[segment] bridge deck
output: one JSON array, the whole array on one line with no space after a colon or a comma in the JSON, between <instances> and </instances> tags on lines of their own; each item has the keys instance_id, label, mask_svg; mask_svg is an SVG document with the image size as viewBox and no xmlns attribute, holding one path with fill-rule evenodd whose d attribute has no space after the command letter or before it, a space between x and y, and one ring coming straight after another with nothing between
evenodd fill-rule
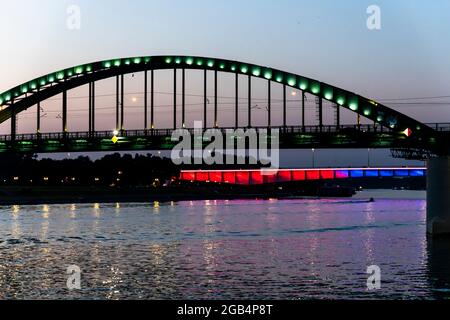
<instances>
[{"instance_id":1,"label":"bridge deck","mask_svg":"<svg viewBox=\"0 0 450 320\"><path fill-rule=\"evenodd\" d=\"M23 153L73 152L102 151L154 150L171 150L179 141L172 141L173 129L155 129L153 130L123 130L117 134L118 142L111 141L115 134L111 131L42 133L43 134L20 134L13 137L9 135L0 136L0 153L16 152ZM429 141L419 141L409 138L405 135L377 125L342 125L340 126L310 126L262 127L253 127L260 138L265 137L265 133L274 133L273 129L278 130L280 139L280 149L337 148L357 149L362 148L408 148L412 146L416 147L429 147ZM217 128L225 137L229 130L235 130L235 128ZM192 129L186 129L192 134L201 134L204 130ZM205 146L210 143L205 141Z\"/></svg>"},{"instance_id":2,"label":"bridge deck","mask_svg":"<svg viewBox=\"0 0 450 320\"><path fill-rule=\"evenodd\" d=\"M250 127L256 131L267 130L278 130L282 133L290 134L291 133L327 133L350 132L359 132L392 133L394 131L378 125L340 125L342 126L330 125L319 126L297 126L263 127ZM34 141L39 140L62 139L98 138L112 138L114 132L110 131L96 131L92 132L86 131L81 132L69 132L39 133L17 134L15 137L15 141ZM120 137L163 136L170 136L176 130L172 129L150 129L146 130L124 130L120 132ZM248 129L248 128L221 127L219 128L210 128L200 130L220 130L225 134L227 130ZM12 135L0 135L0 141L12 141ZM199 130L191 128L184 128L192 134L199 133Z\"/></svg>"},{"instance_id":3,"label":"bridge deck","mask_svg":"<svg viewBox=\"0 0 450 320\"><path fill-rule=\"evenodd\" d=\"M330 180L339 180L353 178L363 178L404 177L424 177L426 173L426 168L420 167L409 167L407 168L340 168L306 169L287 169L273 170L269 169L251 170L185 170L180 172L180 180L185 181L190 181L220 183L246 185L253 185L301 181Z\"/></svg>"}]
</instances>

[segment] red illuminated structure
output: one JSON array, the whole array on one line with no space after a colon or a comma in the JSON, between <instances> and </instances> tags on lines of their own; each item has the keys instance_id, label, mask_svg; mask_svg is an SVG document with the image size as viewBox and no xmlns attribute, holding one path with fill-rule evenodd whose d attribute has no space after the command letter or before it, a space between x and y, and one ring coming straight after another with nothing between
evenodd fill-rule
<instances>
[{"instance_id":1,"label":"red illuminated structure","mask_svg":"<svg viewBox=\"0 0 450 320\"><path fill-rule=\"evenodd\" d=\"M423 177L426 173L426 169L421 167L413 168L338 168L316 169L281 169L277 170L271 169L247 170L191 170L181 171L180 176L180 181L205 182L245 185L256 185L280 183L299 181L332 180L359 178L418 177Z\"/></svg>"}]
</instances>

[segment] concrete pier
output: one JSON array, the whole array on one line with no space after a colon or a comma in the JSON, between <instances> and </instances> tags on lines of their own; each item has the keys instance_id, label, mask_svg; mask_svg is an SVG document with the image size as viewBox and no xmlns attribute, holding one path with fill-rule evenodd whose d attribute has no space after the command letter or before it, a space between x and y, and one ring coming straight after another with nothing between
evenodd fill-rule
<instances>
[{"instance_id":1,"label":"concrete pier","mask_svg":"<svg viewBox=\"0 0 450 320\"><path fill-rule=\"evenodd\" d=\"M446 156L444 157L430 158L428 162L427 181L427 233L433 236L450 235L450 157Z\"/></svg>"}]
</instances>

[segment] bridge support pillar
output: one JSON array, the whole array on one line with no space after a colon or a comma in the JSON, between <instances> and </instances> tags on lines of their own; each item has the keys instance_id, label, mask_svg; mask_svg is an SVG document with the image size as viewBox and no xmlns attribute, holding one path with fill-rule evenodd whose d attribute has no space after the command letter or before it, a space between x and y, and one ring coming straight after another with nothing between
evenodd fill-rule
<instances>
[{"instance_id":1,"label":"bridge support pillar","mask_svg":"<svg viewBox=\"0 0 450 320\"><path fill-rule=\"evenodd\" d=\"M428 160L427 183L427 233L433 236L450 235L450 156L446 156L444 157L432 158Z\"/></svg>"},{"instance_id":2,"label":"bridge support pillar","mask_svg":"<svg viewBox=\"0 0 450 320\"><path fill-rule=\"evenodd\" d=\"M235 128L236 130L239 126L239 73L236 73L235 76Z\"/></svg>"},{"instance_id":3,"label":"bridge support pillar","mask_svg":"<svg viewBox=\"0 0 450 320\"><path fill-rule=\"evenodd\" d=\"M302 116L301 114L302 122L302 130L304 133L305 129L305 123L306 125L305 118L305 106L306 96L304 91L302 91L302 112L301 110Z\"/></svg>"}]
</instances>

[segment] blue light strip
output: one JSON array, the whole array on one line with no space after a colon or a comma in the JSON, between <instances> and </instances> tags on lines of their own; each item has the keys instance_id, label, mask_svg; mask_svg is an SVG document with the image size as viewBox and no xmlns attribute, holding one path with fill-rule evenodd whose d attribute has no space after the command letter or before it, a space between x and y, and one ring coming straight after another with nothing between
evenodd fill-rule
<instances>
[{"instance_id":1,"label":"blue light strip","mask_svg":"<svg viewBox=\"0 0 450 320\"><path fill-rule=\"evenodd\" d=\"M334 180L354 178L358 179L366 177L367 178L390 178L394 177L398 178L417 177L422 177L426 176L426 168L321 168L319 169L315 168L313 169L282 169L283 172L290 171L290 179L283 178L284 182L290 181L309 180ZM192 177L192 173L196 177L198 172L209 175L211 173L216 175L219 171L223 176L224 174L245 175L252 177L254 173L255 176L262 175L261 183L265 183L264 175L271 175L277 177L279 170L269 170L262 174L262 170L210 170L187 170L181 172L181 176ZM334 171L334 175L328 174Z\"/></svg>"}]
</instances>

